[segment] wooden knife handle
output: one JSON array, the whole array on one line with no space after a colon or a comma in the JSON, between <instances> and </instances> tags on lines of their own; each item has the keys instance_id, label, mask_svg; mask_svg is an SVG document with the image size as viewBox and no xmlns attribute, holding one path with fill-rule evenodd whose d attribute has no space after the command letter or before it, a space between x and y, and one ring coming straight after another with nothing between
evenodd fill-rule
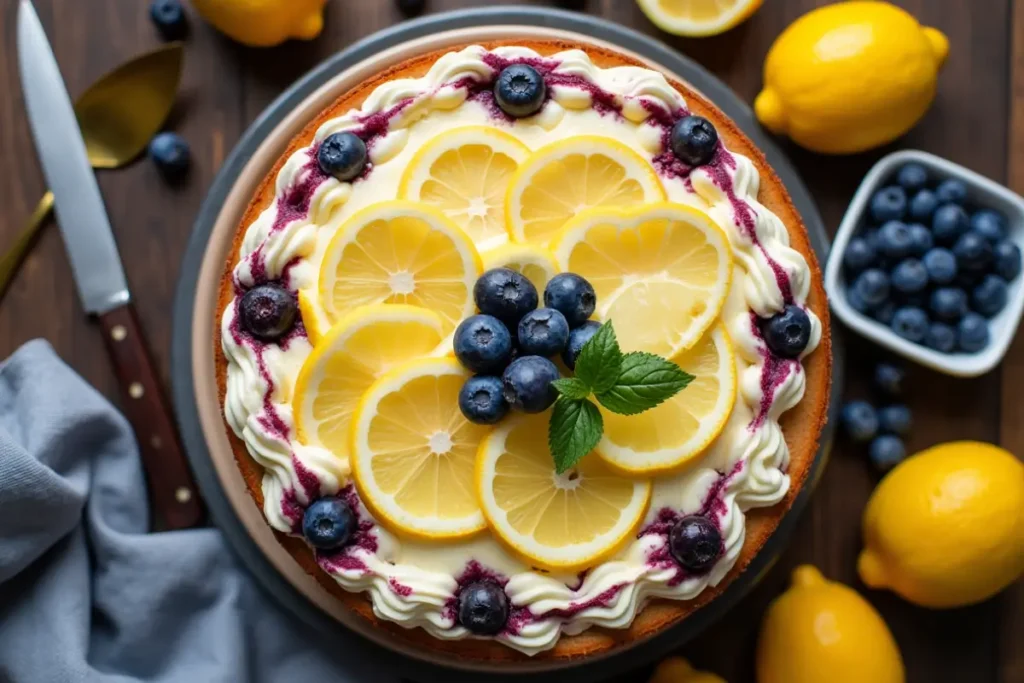
<instances>
[{"instance_id":1,"label":"wooden knife handle","mask_svg":"<svg viewBox=\"0 0 1024 683\"><path fill-rule=\"evenodd\" d=\"M128 303L99 316L106 344L124 396L124 411L136 434L154 511L168 529L181 529L195 526L203 520L203 506L186 461L169 405L164 396L133 305Z\"/></svg>"}]
</instances>

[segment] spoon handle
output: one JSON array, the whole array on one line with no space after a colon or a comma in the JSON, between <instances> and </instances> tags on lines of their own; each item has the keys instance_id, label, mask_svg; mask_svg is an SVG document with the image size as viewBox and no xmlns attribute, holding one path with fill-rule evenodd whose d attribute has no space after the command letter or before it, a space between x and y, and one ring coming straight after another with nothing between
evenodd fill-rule
<instances>
[{"instance_id":1,"label":"spoon handle","mask_svg":"<svg viewBox=\"0 0 1024 683\"><path fill-rule=\"evenodd\" d=\"M54 199L52 192L47 191L41 199L22 230L16 238L13 244L0 258L0 299L2 299L8 287L17 273L35 238L53 207Z\"/></svg>"}]
</instances>

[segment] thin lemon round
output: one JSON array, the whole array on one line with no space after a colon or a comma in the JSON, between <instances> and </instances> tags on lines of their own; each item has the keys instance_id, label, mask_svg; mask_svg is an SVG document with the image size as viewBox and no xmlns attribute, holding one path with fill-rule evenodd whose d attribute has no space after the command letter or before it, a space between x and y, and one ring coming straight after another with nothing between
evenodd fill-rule
<instances>
[{"instance_id":1,"label":"thin lemon round","mask_svg":"<svg viewBox=\"0 0 1024 683\"><path fill-rule=\"evenodd\" d=\"M520 164L530 155L530 148L509 133L488 126L468 126L447 131L433 138L418 150L402 175L398 194L399 198L419 201L438 208L468 234L479 250L487 250L508 241L503 207L508 186Z\"/></svg>"},{"instance_id":2,"label":"thin lemon round","mask_svg":"<svg viewBox=\"0 0 1024 683\"><path fill-rule=\"evenodd\" d=\"M302 321L310 344L315 347L327 333L331 326L330 322L318 302L316 290L310 289L303 289L298 291L298 305Z\"/></svg>"},{"instance_id":3,"label":"thin lemon round","mask_svg":"<svg viewBox=\"0 0 1024 683\"><path fill-rule=\"evenodd\" d=\"M330 321L337 321L352 308L366 304L399 303L420 306L436 312L445 322L446 332L450 332L460 321L474 312L473 287L482 270L481 260L472 242L464 232L437 209L421 203L397 200L375 204L356 213L341 227L326 249L319 276L319 301Z\"/></svg>"},{"instance_id":4,"label":"thin lemon round","mask_svg":"<svg viewBox=\"0 0 1024 683\"><path fill-rule=\"evenodd\" d=\"M718 318L730 288L732 268L732 255L726 234L707 214L682 204L660 203L633 210L597 209L585 212L567 224L552 248L561 271L577 273L592 283L598 298L597 317L603 321L612 320L621 346L625 351L646 351L670 358L693 346Z\"/></svg>"},{"instance_id":5,"label":"thin lemon round","mask_svg":"<svg viewBox=\"0 0 1024 683\"><path fill-rule=\"evenodd\" d=\"M547 441L548 412L535 415L519 415L508 418L483 441L477 460L476 479L480 502L491 530L512 550L535 565L551 569L578 569L591 566L615 553L634 533L648 507L651 489L649 481L622 477L592 454L582 459L574 469L560 475L556 474Z\"/></svg>"},{"instance_id":6,"label":"thin lemon round","mask_svg":"<svg viewBox=\"0 0 1024 683\"><path fill-rule=\"evenodd\" d=\"M617 140L600 136L586 135L569 138L552 143L534 152L519 168L509 187L505 210L508 231L514 241L546 245L569 220L584 210L596 207L626 206L663 201L666 194L653 167L632 149Z\"/></svg>"},{"instance_id":7,"label":"thin lemon round","mask_svg":"<svg viewBox=\"0 0 1024 683\"><path fill-rule=\"evenodd\" d=\"M614 467L632 474L651 475L677 469L701 455L723 430L732 412L736 396L736 370L732 345L723 326L718 325L691 348L672 359L695 379L683 390L657 407L636 415L624 416L600 408L604 421L604 432L596 450L601 457Z\"/></svg>"},{"instance_id":8,"label":"thin lemon round","mask_svg":"<svg viewBox=\"0 0 1024 683\"><path fill-rule=\"evenodd\" d=\"M297 377L293 399L293 411L299 443L325 447L341 459L349 455L350 427L352 416L363 394L378 377L396 365L440 351L443 337L444 323L438 315L424 308L405 305L372 305L356 309L326 333L305 361Z\"/></svg>"},{"instance_id":9,"label":"thin lemon round","mask_svg":"<svg viewBox=\"0 0 1024 683\"><path fill-rule=\"evenodd\" d=\"M509 243L481 254L485 270L502 267L511 269L522 274L534 284L538 291L542 293L549 280L558 273L558 267L549 251L536 245Z\"/></svg>"},{"instance_id":10,"label":"thin lemon round","mask_svg":"<svg viewBox=\"0 0 1024 683\"><path fill-rule=\"evenodd\" d=\"M639 6L651 21L662 30L675 35L694 37L712 36L725 32L747 19L762 5L763 0L637 0Z\"/></svg>"},{"instance_id":11,"label":"thin lemon round","mask_svg":"<svg viewBox=\"0 0 1024 683\"><path fill-rule=\"evenodd\" d=\"M490 428L472 423L465 419L458 406L458 393L469 375L455 359L417 359L394 369L373 384L360 401L351 429L352 475L362 501L376 518L396 533L420 539L452 539L471 536L487 527L473 485L475 456Z\"/></svg>"}]
</instances>

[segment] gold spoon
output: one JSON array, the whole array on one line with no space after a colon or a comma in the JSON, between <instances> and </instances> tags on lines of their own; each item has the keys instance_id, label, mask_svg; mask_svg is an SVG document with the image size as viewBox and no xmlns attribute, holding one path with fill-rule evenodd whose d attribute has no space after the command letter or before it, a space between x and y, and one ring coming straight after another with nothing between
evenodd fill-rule
<instances>
[{"instance_id":1,"label":"gold spoon","mask_svg":"<svg viewBox=\"0 0 1024 683\"><path fill-rule=\"evenodd\" d=\"M75 111L93 168L111 169L121 167L137 157L163 125L174 103L180 81L183 59L183 45L178 41L139 56L103 76L83 93L75 103ZM47 191L10 248L0 258L0 298L2 298L53 206L53 194Z\"/></svg>"}]
</instances>

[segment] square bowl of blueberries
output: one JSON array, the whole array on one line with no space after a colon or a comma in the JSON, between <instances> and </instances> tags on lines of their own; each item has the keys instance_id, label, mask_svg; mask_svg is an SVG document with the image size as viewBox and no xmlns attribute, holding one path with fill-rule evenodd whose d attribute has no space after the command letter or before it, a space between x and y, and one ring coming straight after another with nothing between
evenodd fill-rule
<instances>
[{"instance_id":1,"label":"square bowl of blueberries","mask_svg":"<svg viewBox=\"0 0 1024 683\"><path fill-rule=\"evenodd\" d=\"M833 311L847 326L877 343L916 362L951 375L969 377L987 373L1000 362L1014 336L1024 308L1024 280L1021 276L1021 244L1024 240L1024 199L997 183L955 163L918 150L902 150L880 159L864 178L841 222L826 265L825 285Z\"/></svg>"}]
</instances>

